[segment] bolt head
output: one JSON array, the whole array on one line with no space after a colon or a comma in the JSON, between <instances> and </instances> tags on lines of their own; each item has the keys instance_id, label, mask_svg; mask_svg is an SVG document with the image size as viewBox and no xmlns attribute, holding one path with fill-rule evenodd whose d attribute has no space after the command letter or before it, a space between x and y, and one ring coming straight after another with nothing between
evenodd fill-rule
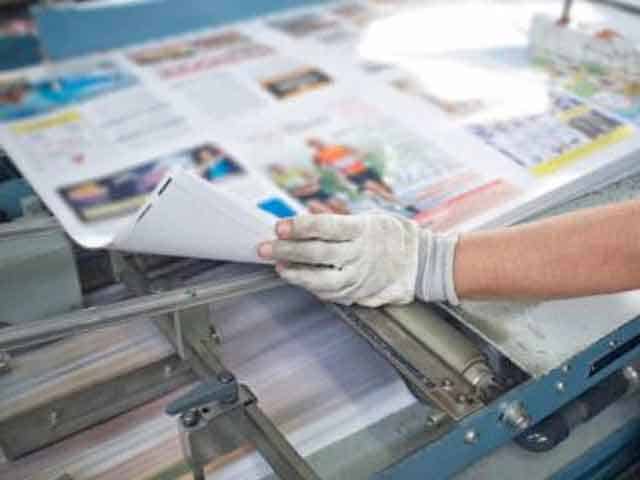
<instances>
[{"instance_id":1,"label":"bolt head","mask_svg":"<svg viewBox=\"0 0 640 480\"><path fill-rule=\"evenodd\" d=\"M448 416L441 411L435 411L433 412L427 416L426 422L429 427L435 427L441 424L447 417Z\"/></svg>"},{"instance_id":2,"label":"bolt head","mask_svg":"<svg viewBox=\"0 0 640 480\"><path fill-rule=\"evenodd\" d=\"M626 379L633 383L637 383L640 379L640 375L638 371L634 366L630 365L623 369L623 373Z\"/></svg>"},{"instance_id":3,"label":"bolt head","mask_svg":"<svg viewBox=\"0 0 640 480\"><path fill-rule=\"evenodd\" d=\"M556 391L560 392L558 393L562 393L564 392L566 387L565 386L564 382L558 381L555 385Z\"/></svg>"},{"instance_id":4,"label":"bolt head","mask_svg":"<svg viewBox=\"0 0 640 480\"><path fill-rule=\"evenodd\" d=\"M469 431L465 432L464 438L464 442L467 444L476 444L478 441L478 435L475 430L467 430Z\"/></svg>"},{"instance_id":5,"label":"bolt head","mask_svg":"<svg viewBox=\"0 0 640 480\"><path fill-rule=\"evenodd\" d=\"M49 414L49 424L51 428L57 426L58 422L58 413L56 410L52 410Z\"/></svg>"},{"instance_id":6,"label":"bolt head","mask_svg":"<svg viewBox=\"0 0 640 480\"><path fill-rule=\"evenodd\" d=\"M562 372L566 374L570 372L571 368L570 365L566 364L562 367Z\"/></svg>"},{"instance_id":7,"label":"bolt head","mask_svg":"<svg viewBox=\"0 0 640 480\"><path fill-rule=\"evenodd\" d=\"M11 368L11 359L10 355L6 352L0 351L0 373L4 373L9 371Z\"/></svg>"},{"instance_id":8,"label":"bolt head","mask_svg":"<svg viewBox=\"0 0 640 480\"><path fill-rule=\"evenodd\" d=\"M181 415L181 421L184 427L189 428L193 427L197 425L200 419L200 412L196 410L189 410Z\"/></svg>"},{"instance_id":9,"label":"bolt head","mask_svg":"<svg viewBox=\"0 0 640 480\"><path fill-rule=\"evenodd\" d=\"M236 380L234 376L231 372L225 371L223 372L222 372L218 375L218 379L220 382L226 384L231 383Z\"/></svg>"},{"instance_id":10,"label":"bolt head","mask_svg":"<svg viewBox=\"0 0 640 480\"><path fill-rule=\"evenodd\" d=\"M504 423L511 428L517 431L525 430L531 423L531 418L522 403L517 401L515 401L503 407L503 413L501 418Z\"/></svg>"}]
</instances>

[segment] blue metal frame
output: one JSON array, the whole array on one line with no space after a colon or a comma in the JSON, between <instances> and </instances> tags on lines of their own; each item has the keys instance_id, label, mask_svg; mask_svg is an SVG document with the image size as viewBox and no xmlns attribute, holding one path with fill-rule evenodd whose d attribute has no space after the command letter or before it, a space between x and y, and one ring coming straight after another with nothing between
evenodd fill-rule
<instances>
[{"instance_id":1,"label":"blue metal frame","mask_svg":"<svg viewBox=\"0 0 640 480\"><path fill-rule=\"evenodd\" d=\"M328 0L152 0L121 5L93 7L89 5L35 6L31 11L37 23L43 50L50 59L59 60L139 43L154 39L242 20L291 8L325 2Z\"/></svg>"},{"instance_id":2,"label":"blue metal frame","mask_svg":"<svg viewBox=\"0 0 640 480\"><path fill-rule=\"evenodd\" d=\"M428 476L429 479L446 479L505 444L519 433L510 428L501 421L504 406L514 401L519 401L524 405L533 422L537 423L565 404L602 380L612 373L622 368L640 356L640 346L636 345L596 373L591 376L591 367L593 363L640 335L640 317L636 317L609 335L604 337L574 357L568 362L538 379L525 382L502 396L494 403L457 423L453 429L431 444L413 453L389 468L373 476L377 480L387 479L422 480ZM477 440L474 444L465 442L465 433L471 430L477 434ZM563 388L557 389L558 382L562 382Z\"/></svg>"},{"instance_id":3,"label":"blue metal frame","mask_svg":"<svg viewBox=\"0 0 640 480\"><path fill-rule=\"evenodd\" d=\"M574 461L552 476L549 480L604 480L613 478L640 458L640 418L635 418L612 434L604 441L590 449Z\"/></svg>"},{"instance_id":4,"label":"blue metal frame","mask_svg":"<svg viewBox=\"0 0 640 480\"><path fill-rule=\"evenodd\" d=\"M4 70L18 68L36 64L41 60L39 41L35 35L24 35L20 36L11 36L0 38L0 70Z\"/></svg>"}]
</instances>

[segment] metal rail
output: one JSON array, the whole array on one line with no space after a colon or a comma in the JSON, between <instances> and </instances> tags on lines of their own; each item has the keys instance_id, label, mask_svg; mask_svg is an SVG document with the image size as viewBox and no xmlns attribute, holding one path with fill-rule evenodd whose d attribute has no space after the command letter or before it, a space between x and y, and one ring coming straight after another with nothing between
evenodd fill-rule
<instances>
[{"instance_id":1,"label":"metal rail","mask_svg":"<svg viewBox=\"0 0 640 480\"><path fill-rule=\"evenodd\" d=\"M164 292L152 294L104 306L94 307L40 320L20 324L0 329L0 350L8 351L40 344L65 337L126 322L158 316L200 305L214 303L239 297L245 295L284 286L285 282L270 268L256 273L243 275L224 281L218 280Z\"/></svg>"},{"instance_id":2,"label":"metal rail","mask_svg":"<svg viewBox=\"0 0 640 480\"><path fill-rule=\"evenodd\" d=\"M61 226L54 217L46 216L29 219L16 221L5 223L0 225L0 240L6 240L24 236L45 234L55 232L62 232Z\"/></svg>"},{"instance_id":3,"label":"metal rail","mask_svg":"<svg viewBox=\"0 0 640 480\"><path fill-rule=\"evenodd\" d=\"M571 18L571 12L573 1L574 0L564 0L562 15L561 14L560 22L564 24L568 24L570 22Z\"/></svg>"}]
</instances>

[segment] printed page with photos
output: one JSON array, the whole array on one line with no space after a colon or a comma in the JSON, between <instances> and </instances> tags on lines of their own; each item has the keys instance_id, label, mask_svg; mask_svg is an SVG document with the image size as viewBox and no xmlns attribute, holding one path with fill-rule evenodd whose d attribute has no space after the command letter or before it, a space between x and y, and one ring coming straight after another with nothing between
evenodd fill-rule
<instances>
[{"instance_id":1,"label":"printed page with photos","mask_svg":"<svg viewBox=\"0 0 640 480\"><path fill-rule=\"evenodd\" d=\"M193 256L243 261L258 261L253 248L248 249L236 241L251 231L255 232L254 240L271 236L276 219L293 215L299 207L288 202L255 172L210 136L199 132L208 131L199 115L162 88L138 75L117 55L102 55L43 68L27 69L3 75L0 80L0 141L18 167L71 236L80 244L89 248L112 248L182 256ZM193 241L196 233L202 237L202 247ZM170 171L174 182L166 183Z\"/></svg>"},{"instance_id":2,"label":"printed page with photos","mask_svg":"<svg viewBox=\"0 0 640 480\"><path fill-rule=\"evenodd\" d=\"M485 7L485 21L480 24L467 17L451 23L459 9L443 4L427 7L416 2L367 2L347 1L297 9L261 18L147 42L129 48L52 65L6 73L0 76L0 142L71 236L84 247L256 262L255 244L273 236L273 223L306 210L346 214L381 209L409 218L440 232L512 223L546 207L636 171L640 166L632 157L640 148L635 120L585 94L581 96L551 75L528 50L527 28L536 8ZM426 31L437 35L439 42L414 42Z\"/></svg>"}]
</instances>

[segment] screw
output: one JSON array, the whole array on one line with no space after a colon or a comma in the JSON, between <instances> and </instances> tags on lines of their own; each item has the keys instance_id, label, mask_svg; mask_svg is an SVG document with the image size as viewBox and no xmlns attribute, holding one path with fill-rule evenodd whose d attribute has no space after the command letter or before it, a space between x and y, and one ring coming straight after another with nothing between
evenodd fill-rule
<instances>
[{"instance_id":1,"label":"screw","mask_svg":"<svg viewBox=\"0 0 640 480\"><path fill-rule=\"evenodd\" d=\"M571 369L570 365L566 364L562 367L562 372L565 374L569 373Z\"/></svg>"},{"instance_id":2,"label":"screw","mask_svg":"<svg viewBox=\"0 0 640 480\"><path fill-rule=\"evenodd\" d=\"M57 426L58 422L58 412L54 410L49 413L49 424L50 428L53 428Z\"/></svg>"},{"instance_id":3,"label":"screw","mask_svg":"<svg viewBox=\"0 0 640 480\"><path fill-rule=\"evenodd\" d=\"M199 421L200 417L200 413L196 410L190 410L182 414L181 419L183 426L187 428L191 428L197 425Z\"/></svg>"},{"instance_id":4,"label":"screw","mask_svg":"<svg viewBox=\"0 0 640 480\"><path fill-rule=\"evenodd\" d=\"M637 387L640 382L640 375L638 371L634 365L629 365L623 369L623 374L630 384L630 389L633 390Z\"/></svg>"},{"instance_id":5,"label":"screw","mask_svg":"<svg viewBox=\"0 0 640 480\"><path fill-rule=\"evenodd\" d=\"M452 388L453 384L453 382L449 379L444 379L441 383L442 388L447 389L448 389Z\"/></svg>"},{"instance_id":6,"label":"screw","mask_svg":"<svg viewBox=\"0 0 640 480\"><path fill-rule=\"evenodd\" d=\"M558 381L555 385L556 391L560 393L563 393L565 390L565 386L564 382L560 381Z\"/></svg>"},{"instance_id":7,"label":"screw","mask_svg":"<svg viewBox=\"0 0 640 480\"><path fill-rule=\"evenodd\" d=\"M505 424L515 430L520 431L524 430L531 424L531 419L523 404L521 402L515 401L507 405L503 408L503 412L501 419Z\"/></svg>"},{"instance_id":8,"label":"screw","mask_svg":"<svg viewBox=\"0 0 640 480\"><path fill-rule=\"evenodd\" d=\"M618 343L616 340L611 340L608 345L610 348L614 348L617 347Z\"/></svg>"},{"instance_id":9,"label":"screw","mask_svg":"<svg viewBox=\"0 0 640 480\"><path fill-rule=\"evenodd\" d=\"M0 351L0 374L9 372L11 370L11 366L10 363L11 359L10 355L6 352Z\"/></svg>"},{"instance_id":10,"label":"screw","mask_svg":"<svg viewBox=\"0 0 640 480\"><path fill-rule=\"evenodd\" d=\"M447 417L447 415L443 412L439 410L438 410L429 414L426 420L427 425L430 427L435 427L441 424Z\"/></svg>"},{"instance_id":11,"label":"screw","mask_svg":"<svg viewBox=\"0 0 640 480\"><path fill-rule=\"evenodd\" d=\"M226 384L231 383L236 380L235 379L234 375L230 372L226 371L222 371L218 376L218 379L220 382Z\"/></svg>"},{"instance_id":12,"label":"screw","mask_svg":"<svg viewBox=\"0 0 640 480\"><path fill-rule=\"evenodd\" d=\"M464 442L467 444L476 444L478 440L478 435L475 430L469 430L465 433L464 438Z\"/></svg>"},{"instance_id":13,"label":"screw","mask_svg":"<svg viewBox=\"0 0 640 480\"><path fill-rule=\"evenodd\" d=\"M221 337L213 326L212 325L209 329L209 336L210 338L214 343L219 345L221 342Z\"/></svg>"}]
</instances>

